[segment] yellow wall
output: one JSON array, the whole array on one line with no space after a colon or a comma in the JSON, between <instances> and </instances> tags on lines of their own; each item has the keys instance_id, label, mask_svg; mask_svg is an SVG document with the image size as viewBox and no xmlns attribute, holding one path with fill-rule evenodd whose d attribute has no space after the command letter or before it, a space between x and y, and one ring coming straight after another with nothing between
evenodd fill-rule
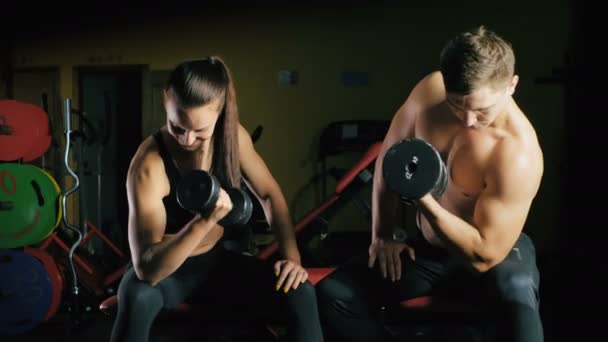
<instances>
[{"instance_id":1,"label":"yellow wall","mask_svg":"<svg viewBox=\"0 0 608 342\"><path fill-rule=\"evenodd\" d=\"M133 25L115 22L112 27L100 27L59 37L15 45L16 67L43 65L60 66L60 96L76 98L73 70L74 66L130 64L148 65L151 70L170 70L179 60L213 54L221 55L231 68L235 81L242 122L249 131L262 124L265 132L256 146L282 186L290 205L296 193L310 178L315 170L312 161L318 137L323 126L332 121L354 119L390 119L419 78L437 65L439 51L443 43L456 32L480 24L485 24L511 40L516 52L520 84L515 97L538 129L540 139L546 154L546 176L527 229L542 248L554 248L560 202L560 160L564 137L562 91L558 85L535 85L535 78L550 75L552 67L562 65L570 34L569 11L566 1L511 1L508 7L495 8L484 1L474 1L467 5L457 2L440 10L433 4L414 7L407 1L355 7L308 6L258 9L195 11L181 17L155 18ZM340 84L340 72L348 70L369 72L369 87L347 88ZM278 86L277 73L282 69L297 70L300 83L290 87ZM297 205L296 217L316 205L311 191ZM343 220L339 224L362 228L363 220Z\"/></svg>"}]
</instances>

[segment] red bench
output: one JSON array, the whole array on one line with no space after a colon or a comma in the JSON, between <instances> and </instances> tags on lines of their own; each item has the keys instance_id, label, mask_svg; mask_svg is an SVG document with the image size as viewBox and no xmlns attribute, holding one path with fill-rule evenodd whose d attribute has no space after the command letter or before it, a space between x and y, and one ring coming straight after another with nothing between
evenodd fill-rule
<instances>
[{"instance_id":1,"label":"red bench","mask_svg":"<svg viewBox=\"0 0 608 342\"><path fill-rule=\"evenodd\" d=\"M348 201L350 197L344 194L354 194L372 181L374 163L380 151L381 141L371 145L356 165L352 168L338 181L334 192L319 206L311 211L295 224L296 235L310 227L312 223L342 201ZM418 315L426 314L438 316L447 313L448 320L460 319L469 314L477 314L482 316L486 309L481 305L474 305L469 302L452 298L446 298L431 296L424 296L406 300L399 303L398 307L400 308L396 314ZM319 268L307 268L310 282L314 285L334 271L332 267L323 267ZM116 295L103 301L99 307L102 312L112 314L116 311L117 299ZM257 256L262 259L269 259L274 256L278 250L278 243L273 242L261 251ZM196 309L191 304L183 303L176 307L175 311L181 313L189 313ZM408 324L409 320L404 320L404 324ZM270 331L277 335L270 326Z\"/></svg>"}]
</instances>

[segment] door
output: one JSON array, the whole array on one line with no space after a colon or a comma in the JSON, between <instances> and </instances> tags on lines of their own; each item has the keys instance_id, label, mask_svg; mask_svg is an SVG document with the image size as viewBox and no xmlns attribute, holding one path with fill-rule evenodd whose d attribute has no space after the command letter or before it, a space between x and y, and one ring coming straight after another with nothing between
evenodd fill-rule
<instances>
[{"instance_id":1,"label":"door","mask_svg":"<svg viewBox=\"0 0 608 342\"><path fill-rule=\"evenodd\" d=\"M81 184L80 188L81 226L86 227L87 220L97 227L123 250L127 249L126 241L128 213L128 207L125 188L126 176L131 159L142 139L142 83L143 67L121 67L119 68L82 68L78 70L79 88L79 108L82 124L74 142L74 153L78 166L77 171ZM101 241L95 241L93 246L88 246L90 252L99 253L102 249Z\"/></svg>"}]
</instances>

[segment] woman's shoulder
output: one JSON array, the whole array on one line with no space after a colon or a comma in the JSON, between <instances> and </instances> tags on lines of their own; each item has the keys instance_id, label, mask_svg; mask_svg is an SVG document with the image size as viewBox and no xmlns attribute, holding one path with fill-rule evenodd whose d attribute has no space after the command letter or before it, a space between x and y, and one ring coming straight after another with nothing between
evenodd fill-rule
<instances>
[{"instance_id":1,"label":"woman's shoulder","mask_svg":"<svg viewBox=\"0 0 608 342\"><path fill-rule=\"evenodd\" d=\"M147 169L151 167L157 167L157 165L162 165L162 160L159 153L159 148L157 143L152 134L145 139L141 143L138 147L134 155L131 160L129 170L129 174L138 173L143 169Z\"/></svg>"}]
</instances>

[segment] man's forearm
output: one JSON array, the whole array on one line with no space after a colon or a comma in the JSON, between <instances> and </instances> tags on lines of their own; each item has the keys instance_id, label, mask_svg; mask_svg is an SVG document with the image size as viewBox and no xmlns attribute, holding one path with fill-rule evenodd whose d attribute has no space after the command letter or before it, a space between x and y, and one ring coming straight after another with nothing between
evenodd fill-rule
<instances>
[{"instance_id":1,"label":"man's forearm","mask_svg":"<svg viewBox=\"0 0 608 342\"><path fill-rule=\"evenodd\" d=\"M418 202L422 212L429 222L434 232L447 248L462 256L472 264L474 268L482 269L485 262L481 257L484 246L482 237L477 228L455 215L445 209L434 199L429 194Z\"/></svg>"},{"instance_id":2,"label":"man's forearm","mask_svg":"<svg viewBox=\"0 0 608 342\"><path fill-rule=\"evenodd\" d=\"M396 225L396 219L399 206L399 199L392 192L387 189L381 174L382 173L377 171L374 175L374 181L372 195L372 242L378 238L392 235L391 228Z\"/></svg>"}]
</instances>

